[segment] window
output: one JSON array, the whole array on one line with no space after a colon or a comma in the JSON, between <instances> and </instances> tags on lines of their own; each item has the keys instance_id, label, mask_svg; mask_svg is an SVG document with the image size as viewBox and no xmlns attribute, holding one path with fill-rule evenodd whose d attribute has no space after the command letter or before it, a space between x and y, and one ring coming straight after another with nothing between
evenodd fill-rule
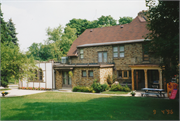
<instances>
[{"instance_id":1,"label":"window","mask_svg":"<svg viewBox=\"0 0 180 121\"><path fill-rule=\"evenodd\" d=\"M93 71L91 70L88 71L89 77L93 77Z\"/></svg>"},{"instance_id":2,"label":"window","mask_svg":"<svg viewBox=\"0 0 180 121\"><path fill-rule=\"evenodd\" d=\"M113 57L116 58L120 57L124 57L124 45L120 45L122 46L117 46L113 47Z\"/></svg>"},{"instance_id":3,"label":"window","mask_svg":"<svg viewBox=\"0 0 180 121\"><path fill-rule=\"evenodd\" d=\"M118 78L126 79L131 78L131 70L127 71L128 70L118 70L117 73Z\"/></svg>"},{"instance_id":4,"label":"window","mask_svg":"<svg viewBox=\"0 0 180 121\"><path fill-rule=\"evenodd\" d=\"M41 68L40 70L39 68L39 80L42 81L42 73L43 73Z\"/></svg>"},{"instance_id":5,"label":"window","mask_svg":"<svg viewBox=\"0 0 180 121\"><path fill-rule=\"evenodd\" d=\"M121 78L122 78L122 71L118 71L118 77Z\"/></svg>"},{"instance_id":6,"label":"window","mask_svg":"<svg viewBox=\"0 0 180 121\"><path fill-rule=\"evenodd\" d=\"M120 50L119 48L120 52L120 56L118 57L124 57L124 46L120 46Z\"/></svg>"},{"instance_id":7,"label":"window","mask_svg":"<svg viewBox=\"0 0 180 121\"><path fill-rule=\"evenodd\" d=\"M86 77L86 71L84 69L82 72L82 77Z\"/></svg>"},{"instance_id":8,"label":"window","mask_svg":"<svg viewBox=\"0 0 180 121\"><path fill-rule=\"evenodd\" d=\"M113 47L113 57L118 57L118 47Z\"/></svg>"},{"instance_id":9,"label":"window","mask_svg":"<svg viewBox=\"0 0 180 121\"><path fill-rule=\"evenodd\" d=\"M106 63L107 61L107 52L98 52L98 62L102 63Z\"/></svg>"},{"instance_id":10,"label":"window","mask_svg":"<svg viewBox=\"0 0 180 121\"><path fill-rule=\"evenodd\" d=\"M80 49L80 58L83 59L84 58L83 49Z\"/></svg>"},{"instance_id":11,"label":"window","mask_svg":"<svg viewBox=\"0 0 180 121\"><path fill-rule=\"evenodd\" d=\"M42 81L43 82L43 72L42 69L39 69L38 71L37 70L34 70L34 71L33 70L30 70L31 72L34 72L34 76L33 75L29 78L31 81ZM35 77L34 76L35 76ZM34 78L33 77L34 77Z\"/></svg>"},{"instance_id":12,"label":"window","mask_svg":"<svg viewBox=\"0 0 180 121\"><path fill-rule=\"evenodd\" d=\"M127 71L124 71L124 77L127 77Z\"/></svg>"},{"instance_id":13,"label":"window","mask_svg":"<svg viewBox=\"0 0 180 121\"><path fill-rule=\"evenodd\" d=\"M148 53L149 49L145 46L143 46L143 61L149 61L149 54Z\"/></svg>"}]
</instances>

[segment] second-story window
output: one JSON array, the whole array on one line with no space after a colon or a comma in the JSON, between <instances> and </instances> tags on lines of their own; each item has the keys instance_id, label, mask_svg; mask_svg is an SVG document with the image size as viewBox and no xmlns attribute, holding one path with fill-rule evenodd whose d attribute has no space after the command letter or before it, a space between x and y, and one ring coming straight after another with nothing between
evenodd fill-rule
<instances>
[{"instance_id":1,"label":"second-story window","mask_svg":"<svg viewBox=\"0 0 180 121\"><path fill-rule=\"evenodd\" d=\"M118 47L113 47L113 57L118 57Z\"/></svg>"},{"instance_id":2,"label":"second-story window","mask_svg":"<svg viewBox=\"0 0 180 121\"><path fill-rule=\"evenodd\" d=\"M124 45L120 45L122 46L117 46L113 47L113 57L116 58L120 57L124 57Z\"/></svg>"},{"instance_id":3,"label":"second-story window","mask_svg":"<svg viewBox=\"0 0 180 121\"><path fill-rule=\"evenodd\" d=\"M124 57L124 46L120 46L119 49L119 57Z\"/></svg>"},{"instance_id":4,"label":"second-story window","mask_svg":"<svg viewBox=\"0 0 180 121\"><path fill-rule=\"evenodd\" d=\"M80 58L83 59L84 57L83 49L80 49Z\"/></svg>"},{"instance_id":5,"label":"second-story window","mask_svg":"<svg viewBox=\"0 0 180 121\"><path fill-rule=\"evenodd\" d=\"M98 62L102 63L106 63L107 61L107 52L98 52Z\"/></svg>"}]
</instances>

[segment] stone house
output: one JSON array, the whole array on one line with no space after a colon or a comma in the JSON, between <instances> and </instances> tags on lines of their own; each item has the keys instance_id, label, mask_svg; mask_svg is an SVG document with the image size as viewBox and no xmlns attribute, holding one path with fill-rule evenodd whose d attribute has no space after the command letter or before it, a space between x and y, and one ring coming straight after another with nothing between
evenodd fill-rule
<instances>
[{"instance_id":1,"label":"stone house","mask_svg":"<svg viewBox=\"0 0 180 121\"><path fill-rule=\"evenodd\" d=\"M101 84L108 82L107 81L108 75L114 75L115 79L122 85L127 84L134 90L139 90L142 88L147 87L151 88L152 87L163 88L162 75L162 71L159 66L160 58L154 58L148 55L148 51L144 50L143 44L145 44L144 37L149 32L146 28L146 20L141 11L136 18L132 22L128 24L106 27L100 28L86 29L73 43L66 57L62 59L62 63L53 62L53 66L55 79L54 81L55 89L60 89L66 87L73 87L78 85L85 86L90 86L96 78ZM69 76L71 72L74 76Z\"/></svg>"}]
</instances>

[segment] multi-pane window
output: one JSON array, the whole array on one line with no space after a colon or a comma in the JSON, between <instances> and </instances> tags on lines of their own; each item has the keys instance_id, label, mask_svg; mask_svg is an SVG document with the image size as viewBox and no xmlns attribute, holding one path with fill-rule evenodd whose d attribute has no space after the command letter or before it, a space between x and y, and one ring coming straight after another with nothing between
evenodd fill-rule
<instances>
[{"instance_id":1,"label":"multi-pane window","mask_svg":"<svg viewBox=\"0 0 180 121\"><path fill-rule=\"evenodd\" d=\"M127 77L127 71L124 71L124 77Z\"/></svg>"},{"instance_id":2,"label":"multi-pane window","mask_svg":"<svg viewBox=\"0 0 180 121\"><path fill-rule=\"evenodd\" d=\"M149 54L148 53L149 49L147 47L143 47L143 60L145 61L149 61Z\"/></svg>"},{"instance_id":3,"label":"multi-pane window","mask_svg":"<svg viewBox=\"0 0 180 121\"><path fill-rule=\"evenodd\" d=\"M113 57L118 57L118 47L113 47Z\"/></svg>"},{"instance_id":4,"label":"multi-pane window","mask_svg":"<svg viewBox=\"0 0 180 121\"><path fill-rule=\"evenodd\" d=\"M119 49L119 57L124 57L124 46L120 46Z\"/></svg>"},{"instance_id":5,"label":"multi-pane window","mask_svg":"<svg viewBox=\"0 0 180 121\"><path fill-rule=\"evenodd\" d=\"M82 73L82 77L86 77L86 70L83 70Z\"/></svg>"},{"instance_id":6,"label":"multi-pane window","mask_svg":"<svg viewBox=\"0 0 180 121\"><path fill-rule=\"evenodd\" d=\"M35 75L34 79L32 75L29 79L32 81L43 81L43 73L42 69L37 70L39 71L35 70L34 71L32 70L29 71L34 72Z\"/></svg>"},{"instance_id":7,"label":"multi-pane window","mask_svg":"<svg viewBox=\"0 0 180 121\"><path fill-rule=\"evenodd\" d=\"M80 49L80 58L83 59L84 57L83 49Z\"/></svg>"},{"instance_id":8,"label":"multi-pane window","mask_svg":"<svg viewBox=\"0 0 180 121\"><path fill-rule=\"evenodd\" d=\"M98 62L102 63L106 63L107 61L107 52L98 52Z\"/></svg>"},{"instance_id":9,"label":"multi-pane window","mask_svg":"<svg viewBox=\"0 0 180 121\"><path fill-rule=\"evenodd\" d=\"M126 78L131 78L131 70L127 71L128 70L118 70L117 73L118 78L123 78L128 79Z\"/></svg>"},{"instance_id":10,"label":"multi-pane window","mask_svg":"<svg viewBox=\"0 0 180 121\"><path fill-rule=\"evenodd\" d=\"M93 77L93 71L91 70L88 71L89 77Z\"/></svg>"},{"instance_id":11,"label":"multi-pane window","mask_svg":"<svg viewBox=\"0 0 180 121\"><path fill-rule=\"evenodd\" d=\"M116 58L120 57L124 57L124 46L122 44L121 46L117 46L113 47L113 57Z\"/></svg>"},{"instance_id":12,"label":"multi-pane window","mask_svg":"<svg viewBox=\"0 0 180 121\"><path fill-rule=\"evenodd\" d=\"M40 70L39 68L39 80L42 81L42 74L43 76L42 72L43 73L41 68Z\"/></svg>"}]
</instances>

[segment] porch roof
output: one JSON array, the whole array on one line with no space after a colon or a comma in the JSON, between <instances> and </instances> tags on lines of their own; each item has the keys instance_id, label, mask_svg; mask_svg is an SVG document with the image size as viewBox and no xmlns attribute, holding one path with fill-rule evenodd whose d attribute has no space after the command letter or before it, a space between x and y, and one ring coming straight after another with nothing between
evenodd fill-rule
<instances>
[{"instance_id":1,"label":"porch roof","mask_svg":"<svg viewBox=\"0 0 180 121\"><path fill-rule=\"evenodd\" d=\"M161 66L160 68L159 64L136 64L134 65L130 65L128 66L132 69L140 70L144 69L148 69L155 70L153 69L161 70Z\"/></svg>"},{"instance_id":2,"label":"porch roof","mask_svg":"<svg viewBox=\"0 0 180 121\"><path fill-rule=\"evenodd\" d=\"M85 64L79 65L75 65L63 64L57 63L53 65L53 68L56 69L72 69L78 67L99 67L101 68L106 67L114 67L114 64Z\"/></svg>"}]
</instances>

